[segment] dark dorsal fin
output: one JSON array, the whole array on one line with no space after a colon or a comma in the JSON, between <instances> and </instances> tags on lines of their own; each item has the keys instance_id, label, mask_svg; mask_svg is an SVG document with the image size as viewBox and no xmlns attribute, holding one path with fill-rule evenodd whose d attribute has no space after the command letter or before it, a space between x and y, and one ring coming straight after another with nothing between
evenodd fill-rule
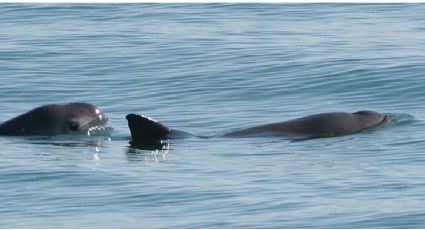
<instances>
[{"instance_id":1,"label":"dark dorsal fin","mask_svg":"<svg viewBox=\"0 0 425 230\"><path fill-rule=\"evenodd\" d=\"M157 121L150 118L146 116L135 114L128 114L126 117L131 134L133 140L157 140L165 138L171 133L171 129L163 125Z\"/></svg>"}]
</instances>

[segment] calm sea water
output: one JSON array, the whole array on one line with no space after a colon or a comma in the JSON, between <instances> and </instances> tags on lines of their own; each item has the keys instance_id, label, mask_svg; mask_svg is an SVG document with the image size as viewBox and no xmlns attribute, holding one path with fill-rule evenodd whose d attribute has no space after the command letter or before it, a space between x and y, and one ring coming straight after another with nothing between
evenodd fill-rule
<instances>
[{"instance_id":1,"label":"calm sea water","mask_svg":"<svg viewBox=\"0 0 425 230\"><path fill-rule=\"evenodd\" d=\"M311 228L425 228L425 28L425 4L417 4L101 4L90 5L62 4L0 4L0 121L5 120L43 104L82 101L98 105L111 119L112 130L104 136L64 136L45 139L0 137L0 227L9 228ZM212 135L261 124L281 121L321 112L340 111L354 112L363 108L394 115L396 122L378 130L348 136L293 142L280 138L223 138L170 140L168 149L155 151L130 148L128 130L125 115L130 112L148 115L171 127L199 135Z\"/></svg>"}]
</instances>

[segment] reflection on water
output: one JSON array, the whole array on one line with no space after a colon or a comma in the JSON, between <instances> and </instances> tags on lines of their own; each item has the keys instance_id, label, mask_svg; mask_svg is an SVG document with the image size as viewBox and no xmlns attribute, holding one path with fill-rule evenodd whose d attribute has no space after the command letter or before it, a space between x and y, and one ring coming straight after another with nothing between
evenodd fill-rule
<instances>
[{"instance_id":1,"label":"reflection on water","mask_svg":"<svg viewBox=\"0 0 425 230\"><path fill-rule=\"evenodd\" d=\"M170 145L168 140L160 140L158 141L131 141L129 147L126 152L126 156L129 161L150 161L159 162L166 159L166 157L170 149Z\"/></svg>"},{"instance_id":2,"label":"reflection on water","mask_svg":"<svg viewBox=\"0 0 425 230\"><path fill-rule=\"evenodd\" d=\"M99 148L104 147L104 143L105 141L109 141L109 139L105 140L101 139L96 139L98 140L91 140L71 141L67 140L61 141L49 141L51 142L37 141L31 142L31 144L44 145L49 145L65 147L92 147Z\"/></svg>"},{"instance_id":3,"label":"reflection on water","mask_svg":"<svg viewBox=\"0 0 425 230\"><path fill-rule=\"evenodd\" d=\"M133 140L131 141L130 142L130 147L135 149L146 150L168 150L169 148L169 140L136 140L138 141Z\"/></svg>"},{"instance_id":4,"label":"reflection on water","mask_svg":"<svg viewBox=\"0 0 425 230\"><path fill-rule=\"evenodd\" d=\"M19 137L20 139L27 140L30 144L45 145L49 145L67 147L92 147L99 148L104 147L104 143L110 142L111 140L110 133L105 129L100 132L95 135L91 135L73 134L68 134L53 136L41 136ZM17 137L10 137L13 138Z\"/></svg>"}]
</instances>

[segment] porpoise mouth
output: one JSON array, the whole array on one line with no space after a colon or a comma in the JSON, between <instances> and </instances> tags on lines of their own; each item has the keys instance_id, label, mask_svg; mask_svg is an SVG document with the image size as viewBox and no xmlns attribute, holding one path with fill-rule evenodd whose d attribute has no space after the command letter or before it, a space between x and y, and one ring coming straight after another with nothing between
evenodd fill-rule
<instances>
[{"instance_id":1,"label":"porpoise mouth","mask_svg":"<svg viewBox=\"0 0 425 230\"><path fill-rule=\"evenodd\" d=\"M382 120L377 126L385 125L391 123L393 121L393 117L392 117L388 115L384 115L384 118Z\"/></svg>"},{"instance_id":2,"label":"porpoise mouth","mask_svg":"<svg viewBox=\"0 0 425 230\"><path fill-rule=\"evenodd\" d=\"M87 130L87 134L88 136L98 134L109 129L111 123L109 118L104 115L103 113L99 113L98 115L98 119L90 121L83 126L86 127L82 130Z\"/></svg>"},{"instance_id":3,"label":"porpoise mouth","mask_svg":"<svg viewBox=\"0 0 425 230\"><path fill-rule=\"evenodd\" d=\"M373 126L366 129L367 130L369 130L375 128L384 126L389 124L393 121L393 117L392 117L388 115L384 115L383 119L375 125L373 125Z\"/></svg>"}]
</instances>

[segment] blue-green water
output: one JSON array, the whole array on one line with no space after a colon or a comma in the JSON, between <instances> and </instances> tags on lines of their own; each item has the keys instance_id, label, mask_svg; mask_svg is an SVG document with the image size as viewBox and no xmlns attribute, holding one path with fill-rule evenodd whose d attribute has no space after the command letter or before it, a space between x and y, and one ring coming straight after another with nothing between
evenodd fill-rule
<instances>
[{"instance_id":1,"label":"blue-green water","mask_svg":"<svg viewBox=\"0 0 425 230\"><path fill-rule=\"evenodd\" d=\"M7 228L336 228L392 228L425 227L425 24L425 4L419 4L174 4L108 4L86 5L50 4L0 4L0 120L4 121L39 105L80 101L96 104L110 117L113 130L106 136L64 136L47 139L0 137L0 226ZM128 143L129 133L124 115L131 112L148 115L171 127L199 135L212 135L261 124L281 121L321 112L339 111L354 112L363 108L395 115L397 121L382 129L348 136L293 142L280 138L223 138L170 140L169 150L157 151L131 149Z\"/></svg>"}]
</instances>

